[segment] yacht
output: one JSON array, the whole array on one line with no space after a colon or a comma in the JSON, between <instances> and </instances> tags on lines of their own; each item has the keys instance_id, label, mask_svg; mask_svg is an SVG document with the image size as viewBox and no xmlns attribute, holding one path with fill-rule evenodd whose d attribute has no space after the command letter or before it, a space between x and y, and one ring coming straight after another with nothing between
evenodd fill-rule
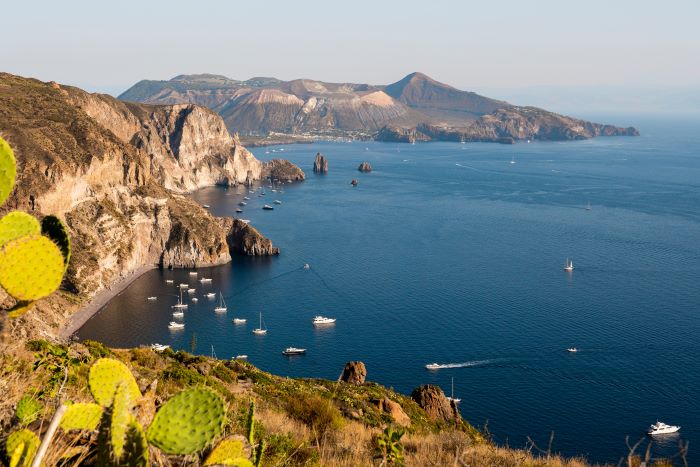
<instances>
[{"instance_id":1,"label":"yacht","mask_svg":"<svg viewBox=\"0 0 700 467\"><path fill-rule=\"evenodd\" d=\"M194 271L189 272L189 275L192 276L197 276L198 274L198 272Z\"/></svg>"},{"instance_id":2,"label":"yacht","mask_svg":"<svg viewBox=\"0 0 700 467\"><path fill-rule=\"evenodd\" d=\"M455 403L453 404L458 404L462 401L461 400L460 398L455 398L454 395L454 379L452 376L451 383L451 396L446 396L446 399L449 401Z\"/></svg>"},{"instance_id":3,"label":"yacht","mask_svg":"<svg viewBox=\"0 0 700 467\"><path fill-rule=\"evenodd\" d=\"M185 283L180 283L179 286L181 288L189 288L189 284Z\"/></svg>"},{"instance_id":4,"label":"yacht","mask_svg":"<svg viewBox=\"0 0 700 467\"><path fill-rule=\"evenodd\" d=\"M272 206L265 204L262 209L265 210L273 210L274 208Z\"/></svg>"},{"instance_id":5,"label":"yacht","mask_svg":"<svg viewBox=\"0 0 700 467\"><path fill-rule=\"evenodd\" d=\"M651 425L647 433L649 435L656 435L669 434L674 433L679 431L681 427L677 426L668 425L662 422L657 421L656 423Z\"/></svg>"},{"instance_id":6,"label":"yacht","mask_svg":"<svg viewBox=\"0 0 700 467\"><path fill-rule=\"evenodd\" d=\"M238 219L245 224L249 224L250 222L250 220L248 219Z\"/></svg>"},{"instance_id":7,"label":"yacht","mask_svg":"<svg viewBox=\"0 0 700 467\"><path fill-rule=\"evenodd\" d=\"M252 332L257 335L266 335L267 331L267 330L264 326L262 320L262 315L260 312L260 323L259 328L254 329Z\"/></svg>"},{"instance_id":8,"label":"yacht","mask_svg":"<svg viewBox=\"0 0 700 467\"><path fill-rule=\"evenodd\" d=\"M245 206L248 204L244 201L242 201L237 204L240 206Z\"/></svg>"},{"instance_id":9,"label":"yacht","mask_svg":"<svg viewBox=\"0 0 700 467\"><path fill-rule=\"evenodd\" d=\"M569 347L571 348L566 348L567 352L574 353L578 352L578 349L575 347Z\"/></svg>"},{"instance_id":10,"label":"yacht","mask_svg":"<svg viewBox=\"0 0 700 467\"><path fill-rule=\"evenodd\" d=\"M573 268L573 263L572 259L571 261L567 258L566 262L565 263L565 267L564 269L569 272L573 271L574 267Z\"/></svg>"},{"instance_id":11,"label":"yacht","mask_svg":"<svg viewBox=\"0 0 700 467\"><path fill-rule=\"evenodd\" d=\"M227 309L223 296L221 292L219 292L219 301L217 305L214 309L215 312L225 312L228 310Z\"/></svg>"},{"instance_id":12,"label":"yacht","mask_svg":"<svg viewBox=\"0 0 700 467\"><path fill-rule=\"evenodd\" d=\"M248 359L248 355L242 354L241 355L237 355L234 357L232 358L235 360L246 360Z\"/></svg>"},{"instance_id":13,"label":"yacht","mask_svg":"<svg viewBox=\"0 0 700 467\"><path fill-rule=\"evenodd\" d=\"M172 321L171 321L168 326L171 329L183 329L185 325L183 324L185 323L180 323Z\"/></svg>"},{"instance_id":14,"label":"yacht","mask_svg":"<svg viewBox=\"0 0 700 467\"><path fill-rule=\"evenodd\" d=\"M247 201L248 200L250 200L250 198L246 196L243 198L243 199Z\"/></svg>"},{"instance_id":15,"label":"yacht","mask_svg":"<svg viewBox=\"0 0 700 467\"><path fill-rule=\"evenodd\" d=\"M302 355L306 353L306 349L292 347L288 347L282 351L282 354L288 356L298 355Z\"/></svg>"},{"instance_id":16,"label":"yacht","mask_svg":"<svg viewBox=\"0 0 700 467\"><path fill-rule=\"evenodd\" d=\"M171 279L166 279L166 283L168 284L172 284L173 282L173 280Z\"/></svg>"},{"instance_id":17,"label":"yacht","mask_svg":"<svg viewBox=\"0 0 700 467\"><path fill-rule=\"evenodd\" d=\"M180 289L180 295L179 300L177 304L172 306L172 308L177 310L184 309L185 309L189 306L185 303L183 303L182 296L182 289Z\"/></svg>"},{"instance_id":18,"label":"yacht","mask_svg":"<svg viewBox=\"0 0 700 467\"><path fill-rule=\"evenodd\" d=\"M231 321L233 321L233 323L237 325L244 324L247 322L247 319L243 318L235 318Z\"/></svg>"},{"instance_id":19,"label":"yacht","mask_svg":"<svg viewBox=\"0 0 700 467\"><path fill-rule=\"evenodd\" d=\"M425 365L425 368L429 370L437 370L441 368L440 364L436 363L432 363Z\"/></svg>"},{"instance_id":20,"label":"yacht","mask_svg":"<svg viewBox=\"0 0 700 467\"><path fill-rule=\"evenodd\" d=\"M210 278L200 278L199 282L203 284L206 283L211 283L212 281L212 279Z\"/></svg>"},{"instance_id":21,"label":"yacht","mask_svg":"<svg viewBox=\"0 0 700 467\"><path fill-rule=\"evenodd\" d=\"M165 345L156 343L151 345L151 349L157 352L161 352L171 347L169 345Z\"/></svg>"},{"instance_id":22,"label":"yacht","mask_svg":"<svg viewBox=\"0 0 700 467\"><path fill-rule=\"evenodd\" d=\"M216 294L212 292L205 294L206 298L210 298L209 299L217 297L216 296Z\"/></svg>"},{"instance_id":23,"label":"yacht","mask_svg":"<svg viewBox=\"0 0 700 467\"><path fill-rule=\"evenodd\" d=\"M192 288L190 288L187 290L188 294L192 294L195 293L196 289Z\"/></svg>"},{"instance_id":24,"label":"yacht","mask_svg":"<svg viewBox=\"0 0 700 467\"><path fill-rule=\"evenodd\" d=\"M198 298L196 297L192 297L191 300L193 303L197 303L198 302Z\"/></svg>"},{"instance_id":25,"label":"yacht","mask_svg":"<svg viewBox=\"0 0 700 467\"><path fill-rule=\"evenodd\" d=\"M234 211L237 213L242 213L243 211L242 209L238 208Z\"/></svg>"},{"instance_id":26,"label":"yacht","mask_svg":"<svg viewBox=\"0 0 700 467\"><path fill-rule=\"evenodd\" d=\"M177 309L179 310L174 311L172 315L173 315L174 318L179 318L184 317L184 313L181 309Z\"/></svg>"},{"instance_id":27,"label":"yacht","mask_svg":"<svg viewBox=\"0 0 700 467\"><path fill-rule=\"evenodd\" d=\"M202 206L207 209L210 208L210 205L206 204L203 204Z\"/></svg>"},{"instance_id":28,"label":"yacht","mask_svg":"<svg viewBox=\"0 0 700 467\"><path fill-rule=\"evenodd\" d=\"M333 318L325 317L318 315L320 316L315 316L313 320L313 325L317 326L320 325L326 325L335 324L337 318Z\"/></svg>"},{"instance_id":29,"label":"yacht","mask_svg":"<svg viewBox=\"0 0 700 467\"><path fill-rule=\"evenodd\" d=\"M278 205L282 204L282 201L278 200L274 200L273 203Z\"/></svg>"},{"instance_id":30,"label":"yacht","mask_svg":"<svg viewBox=\"0 0 700 467\"><path fill-rule=\"evenodd\" d=\"M152 301L158 300L157 299L157 297L155 296L151 296L147 298L147 300Z\"/></svg>"}]
</instances>

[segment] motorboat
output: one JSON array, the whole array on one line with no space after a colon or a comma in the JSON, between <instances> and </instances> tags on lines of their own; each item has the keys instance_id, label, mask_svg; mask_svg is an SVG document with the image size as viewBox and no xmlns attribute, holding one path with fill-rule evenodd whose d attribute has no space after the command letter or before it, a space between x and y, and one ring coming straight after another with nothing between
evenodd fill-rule
<instances>
[{"instance_id":1,"label":"motorboat","mask_svg":"<svg viewBox=\"0 0 700 467\"><path fill-rule=\"evenodd\" d=\"M166 279L166 283L168 284L172 284L174 282L173 279Z\"/></svg>"},{"instance_id":2,"label":"motorboat","mask_svg":"<svg viewBox=\"0 0 700 467\"><path fill-rule=\"evenodd\" d=\"M248 359L248 355L242 354L241 355L237 355L234 357L232 358L235 360L246 360Z\"/></svg>"},{"instance_id":3,"label":"motorboat","mask_svg":"<svg viewBox=\"0 0 700 467\"><path fill-rule=\"evenodd\" d=\"M242 209L238 208L234 211L237 213L242 213L243 211Z\"/></svg>"},{"instance_id":4,"label":"motorboat","mask_svg":"<svg viewBox=\"0 0 700 467\"><path fill-rule=\"evenodd\" d=\"M210 278L200 278L199 280L201 284L207 283L211 283L212 281L212 279Z\"/></svg>"},{"instance_id":5,"label":"motorboat","mask_svg":"<svg viewBox=\"0 0 700 467\"><path fill-rule=\"evenodd\" d=\"M299 348L293 347L288 347L282 351L282 354L287 356L302 355L306 353L306 349Z\"/></svg>"},{"instance_id":6,"label":"motorboat","mask_svg":"<svg viewBox=\"0 0 700 467\"><path fill-rule=\"evenodd\" d=\"M212 292L205 294L206 298L210 298L209 299L217 297L216 296L216 294Z\"/></svg>"},{"instance_id":7,"label":"motorboat","mask_svg":"<svg viewBox=\"0 0 700 467\"><path fill-rule=\"evenodd\" d=\"M197 276L198 274L198 272L194 271L189 272L189 275L192 276Z\"/></svg>"},{"instance_id":8,"label":"motorboat","mask_svg":"<svg viewBox=\"0 0 700 467\"><path fill-rule=\"evenodd\" d=\"M429 370L437 370L441 368L441 365L437 363L432 363L425 365L425 368Z\"/></svg>"},{"instance_id":9,"label":"motorboat","mask_svg":"<svg viewBox=\"0 0 700 467\"><path fill-rule=\"evenodd\" d=\"M247 204L246 202L242 201L237 204L240 206L246 206Z\"/></svg>"},{"instance_id":10,"label":"motorboat","mask_svg":"<svg viewBox=\"0 0 700 467\"><path fill-rule=\"evenodd\" d=\"M171 329L182 329L185 327L184 323L180 323L172 321L171 321L168 326Z\"/></svg>"},{"instance_id":11,"label":"motorboat","mask_svg":"<svg viewBox=\"0 0 700 467\"><path fill-rule=\"evenodd\" d=\"M210 208L210 205L204 204L202 206L207 209Z\"/></svg>"},{"instance_id":12,"label":"motorboat","mask_svg":"<svg viewBox=\"0 0 700 467\"><path fill-rule=\"evenodd\" d=\"M310 269L310 265L307 263L305 263L303 267L303 269L308 270Z\"/></svg>"},{"instance_id":13,"label":"motorboat","mask_svg":"<svg viewBox=\"0 0 700 467\"><path fill-rule=\"evenodd\" d=\"M188 294L194 294L196 290L197 289L191 288L190 288L187 290Z\"/></svg>"},{"instance_id":14,"label":"motorboat","mask_svg":"<svg viewBox=\"0 0 700 467\"><path fill-rule=\"evenodd\" d=\"M155 343L151 345L151 349L157 352L161 352L171 347L170 346L156 343Z\"/></svg>"},{"instance_id":15,"label":"motorboat","mask_svg":"<svg viewBox=\"0 0 700 467\"><path fill-rule=\"evenodd\" d=\"M250 222L250 220L248 219L238 219L245 224L249 224Z\"/></svg>"},{"instance_id":16,"label":"motorboat","mask_svg":"<svg viewBox=\"0 0 700 467\"><path fill-rule=\"evenodd\" d=\"M278 205L282 204L282 201L278 200L274 200L273 203Z\"/></svg>"},{"instance_id":17,"label":"motorboat","mask_svg":"<svg viewBox=\"0 0 700 467\"><path fill-rule=\"evenodd\" d=\"M264 210L272 210L275 209L271 206L266 204L261 208Z\"/></svg>"},{"instance_id":18,"label":"motorboat","mask_svg":"<svg viewBox=\"0 0 700 467\"><path fill-rule=\"evenodd\" d=\"M233 323L237 325L244 324L247 322L247 319L243 318L235 318L231 321L233 321Z\"/></svg>"},{"instance_id":19,"label":"motorboat","mask_svg":"<svg viewBox=\"0 0 700 467\"><path fill-rule=\"evenodd\" d=\"M158 300L157 299L157 297L155 296L151 296L147 298L147 300L152 301Z\"/></svg>"},{"instance_id":20,"label":"motorboat","mask_svg":"<svg viewBox=\"0 0 700 467\"><path fill-rule=\"evenodd\" d=\"M243 198L243 199L247 201L248 200L250 200L250 198L246 196Z\"/></svg>"},{"instance_id":21,"label":"motorboat","mask_svg":"<svg viewBox=\"0 0 700 467\"><path fill-rule=\"evenodd\" d=\"M567 352L574 353L578 352L578 349L575 347L569 347L571 348L566 348Z\"/></svg>"},{"instance_id":22,"label":"motorboat","mask_svg":"<svg viewBox=\"0 0 700 467\"><path fill-rule=\"evenodd\" d=\"M178 310L177 310L172 313L172 314L174 318L179 318L184 317L184 311Z\"/></svg>"},{"instance_id":23,"label":"motorboat","mask_svg":"<svg viewBox=\"0 0 700 467\"><path fill-rule=\"evenodd\" d=\"M313 325L317 326L320 325L326 325L335 324L336 320L336 318L332 318L321 316L320 315L313 318Z\"/></svg>"},{"instance_id":24,"label":"motorboat","mask_svg":"<svg viewBox=\"0 0 700 467\"><path fill-rule=\"evenodd\" d=\"M679 426L668 425L662 422L658 421L656 423L651 425L647 433L649 435L659 435L675 433L679 431L681 427Z\"/></svg>"},{"instance_id":25,"label":"motorboat","mask_svg":"<svg viewBox=\"0 0 700 467\"><path fill-rule=\"evenodd\" d=\"M189 284L185 283L180 283L179 286L180 288L184 288L185 289L189 288Z\"/></svg>"},{"instance_id":26,"label":"motorboat","mask_svg":"<svg viewBox=\"0 0 700 467\"><path fill-rule=\"evenodd\" d=\"M191 300L193 303L197 303L198 302L198 298L196 297L192 297Z\"/></svg>"},{"instance_id":27,"label":"motorboat","mask_svg":"<svg viewBox=\"0 0 700 467\"><path fill-rule=\"evenodd\" d=\"M227 311L227 307L222 294L223 293L219 292L219 301L217 305L214 309L215 312L225 312Z\"/></svg>"},{"instance_id":28,"label":"motorboat","mask_svg":"<svg viewBox=\"0 0 700 467\"><path fill-rule=\"evenodd\" d=\"M566 262L565 263L565 271L572 272L574 268L573 265L573 261L567 258Z\"/></svg>"}]
</instances>

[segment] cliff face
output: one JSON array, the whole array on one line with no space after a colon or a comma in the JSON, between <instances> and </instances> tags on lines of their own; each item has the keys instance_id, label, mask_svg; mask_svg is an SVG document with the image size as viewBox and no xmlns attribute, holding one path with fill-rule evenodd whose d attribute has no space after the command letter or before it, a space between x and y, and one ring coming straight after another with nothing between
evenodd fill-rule
<instances>
[{"instance_id":1,"label":"cliff face","mask_svg":"<svg viewBox=\"0 0 700 467\"><path fill-rule=\"evenodd\" d=\"M174 267L219 264L230 261L229 225L180 193L208 185L238 183L260 179L265 166L229 135L221 118L213 112L193 105L157 106L124 103L107 96L89 94L78 89L0 73L0 133L13 146L18 162L18 183L7 207L23 209L37 215L52 213L64 219L70 229L73 243L73 255L67 277L67 287L85 297L107 286L126 273L148 264Z\"/></svg>"}]
</instances>

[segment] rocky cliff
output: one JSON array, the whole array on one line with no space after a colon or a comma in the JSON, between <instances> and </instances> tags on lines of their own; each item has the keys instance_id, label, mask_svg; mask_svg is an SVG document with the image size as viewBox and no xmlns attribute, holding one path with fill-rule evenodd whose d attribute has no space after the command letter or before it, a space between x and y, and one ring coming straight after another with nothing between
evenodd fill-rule
<instances>
[{"instance_id":1,"label":"rocky cliff","mask_svg":"<svg viewBox=\"0 0 700 467\"><path fill-rule=\"evenodd\" d=\"M65 219L73 238L73 255L65 286L85 298L143 265L174 267L221 264L231 260L231 250L240 248L235 242L231 245L231 221L214 217L182 193L207 185L245 183L260 179L268 168L230 136L221 118L208 109L193 105L157 106L125 103L107 96L90 94L76 88L1 73L0 78L0 133L13 147L18 160L18 183L7 207L23 209L38 215L51 213ZM274 250L269 241L259 234L246 243L247 254L268 254Z\"/></svg>"},{"instance_id":2,"label":"rocky cliff","mask_svg":"<svg viewBox=\"0 0 700 467\"><path fill-rule=\"evenodd\" d=\"M207 106L221 115L229 128L247 135L287 135L291 137L328 137L372 138L388 141L454 140L503 142L524 139L561 140L588 138L598 136L637 135L636 129L597 124L563 116L533 107L521 107L466 91L439 82L421 73L413 73L392 84L384 86L347 83L331 83L309 80L282 81L272 78L255 78L245 81L239 81L216 75L182 75L167 81L141 81L119 96L122 100L164 104L193 103Z\"/></svg>"}]
</instances>

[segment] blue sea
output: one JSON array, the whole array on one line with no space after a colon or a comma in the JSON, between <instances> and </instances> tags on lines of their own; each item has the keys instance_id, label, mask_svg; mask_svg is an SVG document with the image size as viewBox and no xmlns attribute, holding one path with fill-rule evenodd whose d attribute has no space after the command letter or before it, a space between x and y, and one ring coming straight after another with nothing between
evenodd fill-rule
<instances>
[{"instance_id":1,"label":"blue sea","mask_svg":"<svg viewBox=\"0 0 700 467\"><path fill-rule=\"evenodd\" d=\"M625 436L634 444L656 420L683 426L679 434L653 441L653 456L673 456L680 440L690 442L690 464L700 465L700 134L700 119L668 119L645 116L601 118L639 127L642 137L612 137L573 142L536 142L511 145L442 143L400 144L370 142L330 143L253 148L259 159L288 158L306 170L307 181L283 186L283 192L249 195L246 189L213 187L192 194L216 215L231 216L244 195L251 198L241 215L282 249L279 258L235 257L232 264L199 270L199 277L212 277L212 285L203 287L184 271L153 271L143 276L112 301L78 332L80 339L96 339L118 348L158 342L189 351L191 335L197 334L197 353L226 358L246 353L251 363L275 374L336 379L347 361L362 360L368 368L368 378L407 394L422 383L437 384L462 399L461 412L474 426L486 426L497 442L523 448L529 436L542 447L554 431L553 451L616 463L626 453ZM170 331L171 307L177 300L177 290L164 280L192 283L200 300L185 312L185 330ZM206 291L223 292L229 312L214 314L214 302L201 296ZM329 174L316 176L311 169L317 151L328 157ZM317 314L338 318L335 326L315 330L310 321ZM287 346L306 347L307 355L289 359L280 352ZM269 333L264 338L251 335L261 313ZM464 363L463 367L428 371L426 363ZM362 160L373 164L371 174L356 171ZM275 199L282 201L272 212L260 209ZM247 325L234 326L232 317L247 317ZM573 260L574 272L563 271L566 258Z\"/></svg>"}]
</instances>

